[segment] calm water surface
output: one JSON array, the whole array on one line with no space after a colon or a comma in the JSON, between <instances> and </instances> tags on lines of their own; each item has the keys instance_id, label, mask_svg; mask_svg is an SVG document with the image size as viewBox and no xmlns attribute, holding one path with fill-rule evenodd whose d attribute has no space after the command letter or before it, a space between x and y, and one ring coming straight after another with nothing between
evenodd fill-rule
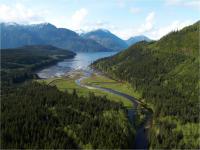
<instances>
[{"instance_id":1,"label":"calm water surface","mask_svg":"<svg viewBox=\"0 0 200 150\"><path fill-rule=\"evenodd\" d=\"M77 54L74 58L70 59L67 59L63 61L58 63L55 65L48 67L44 69L43 69L37 73L40 78L45 78L58 77L62 76L71 71L78 70L80 69L85 70L89 69L89 65L96 60L102 58L106 57L111 56L117 53L118 52L94 52L92 53L77 53Z\"/></svg>"}]
</instances>

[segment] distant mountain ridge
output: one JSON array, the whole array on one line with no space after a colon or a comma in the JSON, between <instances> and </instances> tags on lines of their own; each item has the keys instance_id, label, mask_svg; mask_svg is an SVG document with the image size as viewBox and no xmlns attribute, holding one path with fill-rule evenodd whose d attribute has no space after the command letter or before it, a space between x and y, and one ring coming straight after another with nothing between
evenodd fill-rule
<instances>
[{"instance_id":1,"label":"distant mountain ridge","mask_svg":"<svg viewBox=\"0 0 200 150\"><path fill-rule=\"evenodd\" d=\"M105 51L111 51L111 49L106 48L93 40L89 39L85 39L81 37L75 32L68 29L62 28L58 28L55 26L49 23L45 23L29 25L23 25L15 23L2 23L0 24L1 32L1 48L13 48L22 46L27 45L52 45L61 48L68 49L75 52L84 52Z\"/></svg>"},{"instance_id":2,"label":"distant mountain ridge","mask_svg":"<svg viewBox=\"0 0 200 150\"><path fill-rule=\"evenodd\" d=\"M16 48L14 50L18 49L29 50L27 49L36 50L44 50L53 51L57 50L58 52L58 50L67 51L75 55L75 53L71 51L64 49L60 48L50 45L24 45L24 46ZM10 50L12 50L11 48Z\"/></svg>"},{"instance_id":3,"label":"distant mountain ridge","mask_svg":"<svg viewBox=\"0 0 200 150\"><path fill-rule=\"evenodd\" d=\"M151 41L150 39L144 36L139 36L133 37L128 40L124 40L115 35L109 31L105 29L99 29L92 31L80 34L68 29L64 28L58 28L52 24L48 23L33 24L27 25L20 24L13 22L7 23L0 23L1 33L1 49L6 48L15 48L20 47L26 45L50 45L76 52L91 52L120 51L125 49L137 42L145 40L146 41Z\"/></svg>"},{"instance_id":4,"label":"distant mountain ridge","mask_svg":"<svg viewBox=\"0 0 200 150\"><path fill-rule=\"evenodd\" d=\"M126 44L127 42L128 46L130 46L136 43L142 41L147 41L148 42L153 41L147 37L143 35L138 35L140 36L136 36L129 38L130 39L126 40Z\"/></svg>"},{"instance_id":5,"label":"distant mountain ridge","mask_svg":"<svg viewBox=\"0 0 200 150\"><path fill-rule=\"evenodd\" d=\"M98 29L96 30L85 33L84 33L80 35L86 39L90 39L93 40L107 48L116 51L122 50L127 48L128 46L126 42L109 31L105 29Z\"/></svg>"}]
</instances>

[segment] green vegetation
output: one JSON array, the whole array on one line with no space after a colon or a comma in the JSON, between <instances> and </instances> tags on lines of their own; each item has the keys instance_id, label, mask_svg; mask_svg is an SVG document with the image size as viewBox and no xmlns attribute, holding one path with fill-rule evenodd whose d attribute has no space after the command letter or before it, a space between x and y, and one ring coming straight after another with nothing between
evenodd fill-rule
<instances>
[{"instance_id":1,"label":"green vegetation","mask_svg":"<svg viewBox=\"0 0 200 150\"><path fill-rule=\"evenodd\" d=\"M76 85L74 81L75 79L64 78L43 80L38 80L38 82L31 82L23 83L29 79L37 78L34 72L44 66L49 65L65 58L70 58L74 56L74 53L59 49L55 49L50 46L33 46L16 49L11 49L1 50L2 55L1 82L2 87L1 96L1 149L39 149L43 148L48 149L62 149L85 148L114 148L118 149L125 148L129 148L132 144L134 140L135 131L128 120L127 111L125 107L132 107L132 103L124 98L98 90L92 90L94 93L89 92L90 90Z\"/></svg>"},{"instance_id":2,"label":"green vegetation","mask_svg":"<svg viewBox=\"0 0 200 150\"><path fill-rule=\"evenodd\" d=\"M79 97L75 91L71 94L67 92L62 92L55 87L49 86L45 84L40 84L36 82L34 83L30 83L18 89L8 91L2 95L1 104L1 148L7 148L11 149L16 148L22 149L37 148L44 148L48 149L57 148L61 149L72 148L129 148L133 140L135 131L131 126L127 118L126 109L119 103L109 101L106 97L97 97L91 92L88 97Z\"/></svg>"},{"instance_id":3,"label":"green vegetation","mask_svg":"<svg viewBox=\"0 0 200 150\"><path fill-rule=\"evenodd\" d=\"M180 31L173 32L160 39L159 41L150 43L144 42L137 43L126 50L112 57L99 60L95 62L92 66L102 71L107 75L117 80L128 82L131 84L134 91L138 91L143 99L151 106L154 112L154 117L151 131L149 136L150 148L168 149L175 148L200 148L199 115L199 71L199 47L198 43L200 22L194 23L194 25L187 27Z\"/></svg>"},{"instance_id":4,"label":"green vegetation","mask_svg":"<svg viewBox=\"0 0 200 150\"><path fill-rule=\"evenodd\" d=\"M1 49L1 84L4 88L4 86L9 86L13 84L22 82L26 80L27 79L37 78L37 75L33 73L35 70L39 69L48 65L51 65L63 59L70 58L72 58L75 54L75 53L65 50L61 49L51 46L24 46L24 47L12 49Z\"/></svg>"},{"instance_id":5,"label":"green vegetation","mask_svg":"<svg viewBox=\"0 0 200 150\"><path fill-rule=\"evenodd\" d=\"M101 87L108 88L124 93L132 96L138 99L142 98L141 97L140 93L139 93L133 89L131 85L129 83L125 82L121 82L107 77L103 75L95 74L94 73L91 77L87 78L86 79L81 82L83 82L88 85L96 85Z\"/></svg>"},{"instance_id":6,"label":"green vegetation","mask_svg":"<svg viewBox=\"0 0 200 150\"><path fill-rule=\"evenodd\" d=\"M158 120L158 124L156 124L152 127L150 136L149 138L151 139L152 143L151 142L151 147L161 147L165 149L166 149L170 146L171 147L178 147L182 149L190 149L193 147L197 147L197 145L199 145L200 138L199 133L199 124L193 123L189 123L183 124L177 117L169 116L165 116L167 117L163 117ZM155 142L159 139L159 143ZM166 138L169 137L171 138Z\"/></svg>"},{"instance_id":7,"label":"green vegetation","mask_svg":"<svg viewBox=\"0 0 200 150\"><path fill-rule=\"evenodd\" d=\"M43 82L50 85L55 85L59 90L64 91L68 91L69 93L73 93L74 89L76 90L78 95L81 96L88 96L88 93L92 92L97 96L106 96L109 100L122 103L123 105L124 106L128 108L133 107L133 106L132 102L120 96L118 96L114 94L106 92L96 89L88 89L84 87L79 86L75 83L75 79L77 79L77 77L64 77L60 78L52 78L48 79L38 80L38 82ZM86 78L85 80L87 80Z\"/></svg>"}]
</instances>

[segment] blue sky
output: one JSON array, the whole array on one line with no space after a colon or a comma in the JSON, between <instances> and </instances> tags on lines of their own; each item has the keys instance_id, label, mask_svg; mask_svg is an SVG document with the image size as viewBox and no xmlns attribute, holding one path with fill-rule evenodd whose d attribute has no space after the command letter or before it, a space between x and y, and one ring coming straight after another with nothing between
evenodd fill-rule
<instances>
[{"instance_id":1,"label":"blue sky","mask_svg":"<svg viewBox=\"0 0 200 150\"><path fill-rule=\"evenodd\" d=\"M68 28L77 32L88 31L100 28L105 28L109 30L123 39L126 39L130 37L143 34L153 39L158 39L172 30L180 29L197 21L200 17L200 0L0 0L0 22L15 22L23 24L29 24L36 23L49 22L59 27Z\"/></svg>"}]
</instances>

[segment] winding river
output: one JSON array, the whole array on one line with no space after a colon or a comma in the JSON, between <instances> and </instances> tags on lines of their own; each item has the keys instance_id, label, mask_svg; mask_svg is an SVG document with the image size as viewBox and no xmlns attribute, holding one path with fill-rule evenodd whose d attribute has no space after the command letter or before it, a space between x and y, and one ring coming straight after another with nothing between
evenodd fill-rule
<instances>
[{"instance_id":1,"label":"winding river","mask_svg":"<svg viewBox=\"0 0 200 150\"><path fill-rule=\"evenodd\" d=\"M90 77L91 73L90 71L85 71L85 74L81 77L75 81L77 85L90 89L97 89L114 94L120 96L121 96L129 100L133 103L133 109L128 109L128 116L131 123L135 122L134 121L134 117L136 112L137 107L142 103L132 96L129 95L112 89L91 85L86 85L81 82L83 80L89 77ZM148 149L148 146L147 131L149 127L149 125L152 119L152 114L150 113L147 115L146 116L145 121L143 125L137 130L134 142L132 146L134 146L131 148L138 149Z\"/></svg>"},{"instance_id":2,"label":"winding river","mask_svg":"<svg viewBox=\"0 0 200 150\"><path fill-rule=\"evenodd\" d=\"M65 59L65 60L54 65L41 70L37 73L40 78L48 78L64 76L65 75L76 70L80 70L81 69L84 73L84 75L75 81L78 85L86 88L93 89L98 89L107 92L115 94L123 97L129 100L133 103L134 108L132 109L128 109L128 116L131 123L135 122L134 121L134 117L136 112L137 106L141 104L140 103L137 99L129 95L112 89L95 86L90 86L82 84L81 80L82 80L88 77L93 73L89 66L91 63L98 59L114 55L117 52L96 52L92 53L77 53L77 54L74 58L70 59ZM147 132L147 127L152 118L151 115L147 115L145 120L146 120L144 124L137 130L135 139L132 148L141 149L147 149L148 147Z\"/></svg>"}]
</instances>

